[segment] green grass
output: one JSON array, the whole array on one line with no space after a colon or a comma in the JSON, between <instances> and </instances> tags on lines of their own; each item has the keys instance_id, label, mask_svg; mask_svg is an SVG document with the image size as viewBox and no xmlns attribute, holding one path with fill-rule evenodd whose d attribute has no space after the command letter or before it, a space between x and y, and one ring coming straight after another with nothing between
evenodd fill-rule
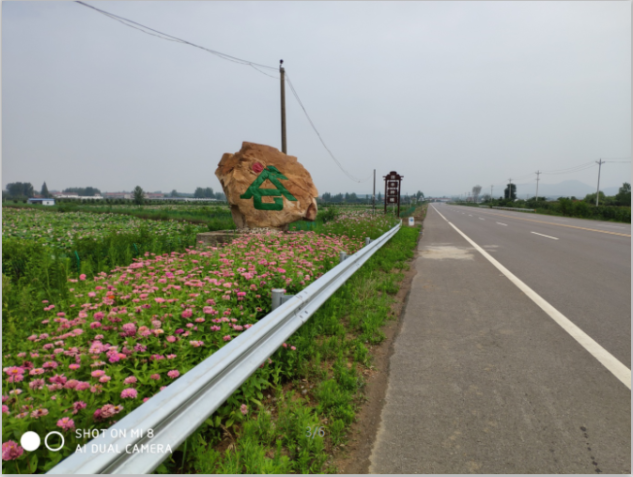
<instances>
[{"instance_id":1,"label":"green grass","mask_svg":"<svg viewBox=\"0 0 633 477\"><path fill-rule=\"evenodd\" d=\"M159 468L157 472L186 473L309 473L336 472L330 457L334 448L346 442L348 433L361 401L364 382L361 370L370 366L372 361L370 347L384 340L385 336L381 329L391 317L390 311L408 260L412 258L421 227L403 228L384 246L319 309L312 318L288 340L288 346L296 346L296 352L281 347L271 358L273 363L258 371ZM249 406L246 417L239 410L242 404ZM318 434L320 427L324 436Z\"/></svg>"}]
</instances>

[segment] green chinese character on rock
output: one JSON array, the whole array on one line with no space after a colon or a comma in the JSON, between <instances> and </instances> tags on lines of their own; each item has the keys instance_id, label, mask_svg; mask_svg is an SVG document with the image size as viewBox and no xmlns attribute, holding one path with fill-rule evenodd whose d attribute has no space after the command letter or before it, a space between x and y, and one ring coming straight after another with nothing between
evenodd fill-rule
<instances>
[{"instance_id":1,"label":"green chinese character on rock","mask_svg":"<svg viewBox=\"0 0 633 477\"><path fill-rule=\"evenodd\" d=\"M290 201L298 201L282 184L279 180L288 180L275 166L267 166L253 183L249 187L245 193L240 196L241 199L249 199L254 198L254 208L260 210L266 210L279 211L283 209L283 197ZM260 189L260 187L267 178L277 189ZM274 203L266 203L262 202L262 196L274 197Z\"/></svg>"}]
</instances>

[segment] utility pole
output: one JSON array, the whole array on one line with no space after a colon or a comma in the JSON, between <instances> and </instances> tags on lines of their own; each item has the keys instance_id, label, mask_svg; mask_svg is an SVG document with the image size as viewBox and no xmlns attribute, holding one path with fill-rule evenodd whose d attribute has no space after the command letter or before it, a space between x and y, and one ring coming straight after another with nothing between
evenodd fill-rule
<instances>
[{"instance_id":1,"label":"utility pole","mask_svg":"<svg viewBox=\"0 0 633 477\"><path fill-rule=\"evenodd\" d=\"M373 211L375 215L375 208L376 188L376 171L374 168L373 173L373 192L372 199Z\"/></svg>"},{"instance_id":2,"label":"utility pole","mask_svg":"<svg viewBox=\"0 0 633 477\"><path fill-rule=\"evenodd\" d=\"M539 171L537 171L536 174L537 174L537 178L536 183L537 181L536 188L536 194L535 199L537 202L538 204L538 190L539 180L539 176L541 172Z\"/></svg>"},{"instance_id":3,"label":"utility pole","mask_svg":"<svg viewBox=\"0 0 633 477\"><path fill-rule=\"evenodd\" d=\"M285 71L283 67L283 60L280 60L280 76L281 98L281 112L282 146L282 152L287 155L286 130L286 125L285 102Z\"/></svg>"},{"instance_id":4,"label":"utility pole","mask_svg":"<svg viewBox=\"0 0 633 477\"><path fill-rule=\"evenodd\" d=\"M493 194L493 185L491 185L491 192L490 196L491 202L492 204Z\"/></svg>"},{"instance_id":5,"label":"utility pole","mask_svg":"<svg viewBox=\"0 0 633 477\"><path fill-rule=\"evenodd\" d=\"M597 187L596 202L596 206L600 205L599 204L599 189L600 179L601 165L606 162L601 160L595 162L599 164L598 182Z\"/></svg>"},{"instance_id":6,"label":"utility pole","mask_svg":"<svg viewBox=\"0 0 633 477\"><path fill-rule=\"evenodd\" d=\"M512 183L512 179L509 179L508 194L508 198L511 199L512 199L512 186L511 188Z\"/></svg>"}]
</instances>

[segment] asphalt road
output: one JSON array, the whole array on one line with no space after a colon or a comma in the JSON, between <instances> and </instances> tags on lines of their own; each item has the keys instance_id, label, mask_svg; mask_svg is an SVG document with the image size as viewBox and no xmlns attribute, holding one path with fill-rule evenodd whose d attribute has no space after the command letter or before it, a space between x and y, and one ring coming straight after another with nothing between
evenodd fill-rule
<instances>
[{"instance_id":1,"label":"asphalt road","mask_svg":"<svg viewBox=\"0 0 633 477\"><path fill-rule=\"evenodd\" d=\"M514 213L503 211L433 204L429 209L415 265L417 272L390 363L389 384L371 460L371 473L631 473L631 394L628 388L586 348L488 260L447 222L448 220L597 343L630 372L630 303L631 293L630 226Z\"/></svg>"}]
</instances>

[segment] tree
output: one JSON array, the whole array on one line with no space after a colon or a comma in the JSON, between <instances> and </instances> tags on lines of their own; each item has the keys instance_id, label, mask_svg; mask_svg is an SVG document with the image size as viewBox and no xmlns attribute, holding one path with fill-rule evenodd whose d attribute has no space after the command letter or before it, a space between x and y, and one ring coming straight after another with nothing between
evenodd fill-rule
<instances>
[{"instance_id":1,"label":"tree","mask_svg":"<svg viewBox=\"0 0 633 477\"><path fill-rule=\"evenodd\" d=\"M516 199L516 184L514 184L510 183L504 190L504 198L507 199L512 199L512 200Z\"/></svg>"},{"instance_id":2,"label":"tree","mask_svg":"<svg viewBox=\"0 0 633 477\"><path fill-rule=\"evenodd\" d=\"M179 195L175 189L173 190L172 190L169 196L169 197L174 198L179 197Z\"/></svg>"},{"instance_id":3,"label":"tree","mask_svg":"<svg viewBox=\"0 0 633 477\"><path fill-rule=\"evenodd\" d=\"M418 190L415 196L416 198L416 199L420 200L424 198L425 197L422 191Z\"/></svg>"},{"instance_id":4,"label":"tree","mask_svg":"<svg viewBox=\"0 0 633 477\"><path fill-rule=\"evenodd\" d=\"M90 186L85 188L81 187L72 187L64 189L62 193L73 193L79 196L90 196L101 195L101 191L98 189Z\"/></svg>"},{"instance_id":5,"label":"tree","mask_svg":"<svg viewBox=\"0 0 633 477\"><path fill-rule=\"evenodd\" d=\"M133 200L135 204L141 206L144 202L144 193L143 189L139 186L137 185L134 190L133 193Z\"/></svg>"},{"instance_id":6,"label":"tree","mask_svg":"<svg viewBox=\"0 0 633 477\"><path fill-rule=\"evenodd\" d=\"M620 187L618 194L615 196L617 205L624 206L631 206L631 183L624 183L622 187Z\"/></svg>"},{"instance_id":7,"label":"tree","mask_svg":"<svg viewBox=\"0 0 633 477\"><path fill-rule=\"evenodd\" d=\"M18 182L7 184L6 189L8 193L11 198L24 198L33 197L34 193L34 189L31 183L25 183Z\"/></svg>"},{"instance_id":8,"label":"tree","mask_svg":"<svg viewBox=\"0 0 633 477\"><path fill-rule=\"evenodd\" d=\"M478 202L478 197L480 193L482 188L480 185L477 185L472 188L472 192L475 204L476 203Z\"/></svg>"},{"instance_id":9,"label":"tree","mask_svg":"<svg viewBox=\"0 0 633 477\"><path fill-rule=\"evenodd\" d=\"M383 200L382 198L382 194L379 192L378 191L377 197L377 201L379 202Z\"/></svg>"},{"instance_id":10,"label":"tree","mask_svg":"<svg viewBox=\"0 0 633 477\"><path fill-rule=\"evenodd\" d=\"M42 186L41 191L40 193L42 197L47 198L51 197L47 187L46 182L44 182Z\"/></svg>"},{"instance_id":11,"label":"tree","mask_svg":"<svg viewBox=\"0 0 633 477\"><path fill-rule=\"evenodd\" d=\"M200 188L202 187L197 187L195 190L194 194L194 198L204 198L204 189Z\"/></svg>"}]
</instances>

